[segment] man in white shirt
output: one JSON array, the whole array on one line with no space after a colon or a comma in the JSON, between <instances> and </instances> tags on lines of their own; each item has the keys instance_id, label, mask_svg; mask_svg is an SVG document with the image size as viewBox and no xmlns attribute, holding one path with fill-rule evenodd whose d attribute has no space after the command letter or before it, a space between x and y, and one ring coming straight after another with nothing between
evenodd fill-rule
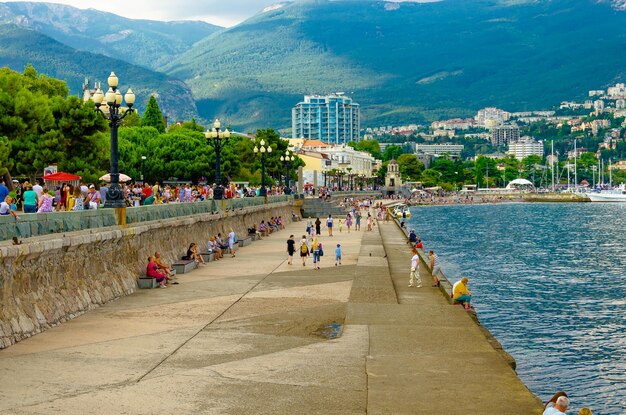
<instances>
[{"instance_id":1,"label":"man in white shirt","mask_svg":"<svg viewBox=\"0 0 626 415\"><path fill-rule=\"evenodd\" d=\"M421 280L419 272L420 270L420 263L419 256L417 251L414 247L412 251L413 252L413 256L411 260L411 270L410 274L409 287L415 287L414 283L417 282L417 288L421 288Z\"/></svg>"},{"instance_id":2,"label":"man in white shirt","mask_svg":"<svg viewBox=\"0 0 626 415\"><path fill-rule=\"evenodd\" d=\"M37 195L37 199L38 201L41 197L43 192L43 188L42 187L39 183L39 181L37 181L35 185L32 188L32 189Z\"/></svg>"}]
</instances>

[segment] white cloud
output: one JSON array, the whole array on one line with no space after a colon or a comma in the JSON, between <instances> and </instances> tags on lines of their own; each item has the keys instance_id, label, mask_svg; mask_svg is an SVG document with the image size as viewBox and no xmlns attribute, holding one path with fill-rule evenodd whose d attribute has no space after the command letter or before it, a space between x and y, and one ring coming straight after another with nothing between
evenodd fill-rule
<instances>
[{"instance_id":1,"label":"white cloud","mask_svg":"<svg viewBox=\"0 0 626 415\"><path fill-rule=\"evenodd\" d=\"M174 1L154 0L109 0L105 1L97 0L50 0L49 2L59 3L83 9L91 8L135 19L164 20L202 20L224 26L232 26L259 12L265 7L276 2L276 0L178 0Z\"/></svg>"}]
</instances>

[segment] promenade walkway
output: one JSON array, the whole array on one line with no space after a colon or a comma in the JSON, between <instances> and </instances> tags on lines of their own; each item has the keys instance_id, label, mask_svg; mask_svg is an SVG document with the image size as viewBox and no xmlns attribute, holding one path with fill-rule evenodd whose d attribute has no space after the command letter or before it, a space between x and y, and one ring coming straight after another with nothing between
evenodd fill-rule
<instances>
[{"instance_id":1,"label":"promenade walkway","mask_svg":"<svg viewBox=\"0 0 626 415\"><path fill-rule=\"evenodd\" d=\"M239 250L236 257L211 263L179 278L180 285L164 289L142 290L54 328L0 352L0 414L327 414L540 414L538 403L490 345L462 309L448 306L435 288L410 289L406 287L409 256L403 237L393 224L380 224L374 232L345 232L321 239L325 249L321 270L313 270L311 257L304 268L297 257L291 266L286 263L285 242L290 233L301 237L305 224L301 222L288 225L287 229ZM339 241L344 251L343 265L335 267L333 251Z\"/></svg>"}]
</instances>

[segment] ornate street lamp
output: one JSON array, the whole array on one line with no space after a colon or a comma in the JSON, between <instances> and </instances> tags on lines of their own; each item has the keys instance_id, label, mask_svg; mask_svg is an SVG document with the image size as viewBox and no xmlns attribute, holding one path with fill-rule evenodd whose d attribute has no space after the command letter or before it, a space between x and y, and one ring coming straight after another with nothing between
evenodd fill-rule
<instances>
[{"instance_id":1,"label":"ornate street lamp","mask_svg":"<svg viewBox=\"0 0 626 415\"><path fill-rule=\"evenodd\" d=\"M295 158L292 153L291 154L289 150L286 150L285 155L280 157L281 162L284 162L286 168L285 173L285 188L284 193L288 196L291 192L289 180L289 169L291 164L295 159Z\"/></svg>"},{"instance_id":2,"label":"ornate street lamp","mask_svg":"<svg viewBox=\"0 0 626 415\"><path fill-rule=\"evenodd\" d=\"M145 162L147 158L146 156L142 156L141 159L141 181L144 182L145 170Z\"/></svg>"},{"instance_id":3,"label":"ornate street lamp","mask_svg":"<svg viewBox=\"0 0 626 415\"><path fill-rule=\"evenodd\" d=\"M254 151L255 154L261 153L261 163L262 175L261 188L259 194L261 196L267 196L267 190L265 186L265 169L266 153L271 153L272 149L270 145L265 146L265 142L263 139L260 141L260 145L258 148L255 144Z\"/></svg>"},{"instance_id":4,"label":"ornate street lamp","mask_svg":"<svg viewBox=\"0 0 626 415\"><path fill-rule=\"evenodd\" d=\"M220 133L221 122L217 119L215 119L212 130L207 130L205 133L208 143L213 146L216 155L215 174L215 181L216 187L213 194L213 199L218 200L223 199L224 191L221 181L220 168L220 157L223 146L230 137L230 131L227 129Z\"/></svg>"},{"instance_id":5,"label":"ornate street lamp","mask_svg":"<svg viewBox=\"0 0 626 415\"><path fill-rule=\"evenodd\" d=\"M352 176L351 171L353 170L352 167L347 167L346 169L348 172L348 186L350 191L354 191Z\"/></svg>"},{"instance_id":6,"label":"ornate street lamp","mask_svg":"<svg viewBox=\"0 0 626 415\"><path fill-rule=\"evenodd\" d=\"M111 143L110 185L106 194L105 208L126 208L124 195L121 187L119 183L119 163L118 140L118 129L121 122L129 113L133 112L132 107L135 101L135 96L130 87L124 97L128 109L124 111L121 107L122 101L122 96L118 88L119 79L112 71L108 79L109 88L105 95L99 87L92 98L95 104L95 110L101 114L105 119L109 121ZM104 111L100 108L104 100L109 111Z\"/></svg>"}]
</instances>

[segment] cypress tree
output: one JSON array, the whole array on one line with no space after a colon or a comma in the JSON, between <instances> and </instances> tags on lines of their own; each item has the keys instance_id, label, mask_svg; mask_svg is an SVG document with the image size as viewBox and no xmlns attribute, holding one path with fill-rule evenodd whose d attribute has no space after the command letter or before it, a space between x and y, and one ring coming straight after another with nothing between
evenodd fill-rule
<instances>
[{"instance_id":1,"label":"cypress tree","mask_svg":"<svg viewBox=\"0 0 626 415\"><path fill-rule=\"evenodd\" d=\"M156 128L160 133L165 133L165 126L162 114L160 110L157 102L154 96L151 96L146 107L146 109L141 120L141 125L144 127L148 126Z\"/></svg>"}]
</instances>

